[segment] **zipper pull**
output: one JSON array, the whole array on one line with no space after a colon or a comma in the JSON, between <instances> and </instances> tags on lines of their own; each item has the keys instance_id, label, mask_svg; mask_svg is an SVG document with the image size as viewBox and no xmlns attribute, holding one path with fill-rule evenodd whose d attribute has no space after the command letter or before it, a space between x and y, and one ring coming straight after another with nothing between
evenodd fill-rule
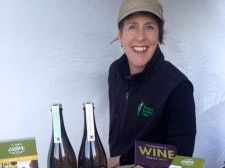
<instances>
[{"instance_id":1,"label":"zipper pull","mask_svg":"<svg viewBox=\"0 0 225 168\"><path fill-rule=\"evenodd\" d=\"M126 100L128 100L129 96L129 92L126 92Z\"/></svg>"}]
</instances>

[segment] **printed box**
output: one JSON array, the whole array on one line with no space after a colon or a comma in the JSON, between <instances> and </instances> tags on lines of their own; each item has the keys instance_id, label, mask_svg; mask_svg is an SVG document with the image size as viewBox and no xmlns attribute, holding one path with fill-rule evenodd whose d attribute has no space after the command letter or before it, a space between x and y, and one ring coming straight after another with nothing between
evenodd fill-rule
<instances>
[{"instance_id":1,"label":"printed box","mask_svg":"<svg viewBox=\"0 0 225 168\"><path fill-rule=\"evenodd\" d=\"M164 168L168 168L172 161L176 155L176 147L171 145L161 144L148 142L140 141L136 141L135 144L135 165L137 165L145 167Z\"/></svg>"},{"instance_id":2,"label":"printed box","mask_svg":"<svg viewBox=\"0 0 225 168\"><path fill-rule=\"evenodd\" d=\"M36 143L35 138L32 137L32 138L21 139L9 140L4 141L0 141L0 168L38 168L38 158L37 154Z\"/></svg>"},{"instance_id":3,"label":"printed box","mask_svg":"<svg viewBox=\"0 0 225 168\"><path fill-rule=\"evenodd\" d=\"M168 168L202 168L204 167L205 159L201 158L196 158L192 157L182 156L176 155L176 156L172 162L170 167Z\"/></svg>"}]
</instances>

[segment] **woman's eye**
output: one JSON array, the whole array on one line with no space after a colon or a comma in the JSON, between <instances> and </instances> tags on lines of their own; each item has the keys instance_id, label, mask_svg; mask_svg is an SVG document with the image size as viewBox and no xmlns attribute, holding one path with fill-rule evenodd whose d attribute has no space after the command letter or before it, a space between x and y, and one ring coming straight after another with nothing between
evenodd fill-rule
<instances>
[{"instance_id":1,"label":"woman's eye","mask_svg":"<svg viewBox=\"0 0 225 168\"><path fill-rule=\"evenodd\" d=\"M130 27L129 25L129 30L135 30L136 28L136 26L132 25Z\"/></svg>"},{"instance_id":2,"label":"woman's eye","mask_svg":"<svg viewBox=\"0 0 225 168\"><path fill-rule=\"evenodd\" d=\"M149 25L144 28L147 30L153 30L155 28L153 26Z\"/></svg>"}]
</instances>

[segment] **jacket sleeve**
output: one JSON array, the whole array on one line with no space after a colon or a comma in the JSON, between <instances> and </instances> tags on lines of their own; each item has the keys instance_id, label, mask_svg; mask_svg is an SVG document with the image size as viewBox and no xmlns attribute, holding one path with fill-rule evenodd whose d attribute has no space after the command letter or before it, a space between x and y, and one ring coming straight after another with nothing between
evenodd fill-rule
<instances>
[{"instance_id":1,"label":"jacket sleeve","mask_svg":"<svg viewBox=\"0 0 225 168\"><path fill-rule=\"evenodd\" d=\"M193 94L193 88L192 84L188 81L184 81L177 86L169 96L165 106L165 119L166 123L165 123L167 128L166 135L167 138L166 143L176 146L178 155L188 156L192 156L194 150L196 131L196 123L195 108L195 104Z\"/></svg>"},{"instance_id":2,"label":"jacket sleeve","mask_svg":"<svg viewBox=\"0 0 225 168\"><path fill-rule=\"evenodd\" d=\"M112 64L109 68L108 73L108 95L110 99L111 95L111 91L112 91L111 87L113 80L114 72L113 68L114 69Z\"/></svg>"}]
</instances>

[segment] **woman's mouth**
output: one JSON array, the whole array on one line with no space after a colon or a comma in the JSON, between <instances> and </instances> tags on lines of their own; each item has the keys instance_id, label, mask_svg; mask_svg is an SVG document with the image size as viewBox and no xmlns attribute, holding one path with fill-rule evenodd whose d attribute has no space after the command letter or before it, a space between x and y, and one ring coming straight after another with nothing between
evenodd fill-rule
<instances>
[{"instance_id":1,"label":"woman's mouth","mask_svg":"<svg viewBox=\"0 0 225 168\"><path fill-rule=\"evenodd\" d=\"M136 46L131 48L136 52L145 52L147 49L147 47L143 46Z\"/></svg>"}]
</instances>

